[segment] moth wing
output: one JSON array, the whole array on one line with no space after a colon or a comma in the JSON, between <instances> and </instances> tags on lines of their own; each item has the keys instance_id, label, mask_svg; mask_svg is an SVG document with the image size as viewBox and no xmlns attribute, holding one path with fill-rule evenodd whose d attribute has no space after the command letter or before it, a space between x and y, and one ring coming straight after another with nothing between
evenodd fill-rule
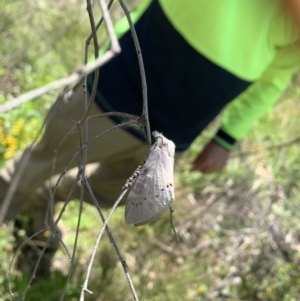
<instances>
[{"instance_id":1,"label":"moth wing","mask_svg":"<svg viewBox=\"0 0 300 301\"><path fill-rule=\"evenodd\" d=\"M144 202L148 200L148 198L151 194L154 189L155 164L153 164L153 160L155 160L156 156L156 149L153 149L149 155L146 162L140 171L139 175L134 182L131 188L126 202L125 209L125 219L126 223L131 224L135 224L147 219L149 212L144 210Z\"/></svg>"},{"instance_id":2,"label":"moth wing","mask_svg":"<svg viewBox=\"0 0 300 301\"><path fill-rule=\"evenodd\" d=\"M166 211L171 205L174 200L173 171L173 159L168 154L167 150L163 148L154 148L151 152L144 166L142 167L141 172L133 184L126 203L125 212L125 219L126 223L138 225L145 224L156 219Z\"/></svg>"},{"instance_id":3,"label":"moth wing","mask_svg":"<svg viewBox=\"0 0 300 301\"><path fill-rule=\"evenodd\" d=\"M159 163L156 167L155 171L154 182L154 187L152 196L148 199L154 204L147 204L149 208L149 206L153 206L153 210L151 216L144 222L146 223L150 222L156 219L167 211L170 207L174 201L175 197L174 196L173 171L173 160L168 154L168 152L164 147L159 154L160 158Z\"/></svg>"}]
</instances>

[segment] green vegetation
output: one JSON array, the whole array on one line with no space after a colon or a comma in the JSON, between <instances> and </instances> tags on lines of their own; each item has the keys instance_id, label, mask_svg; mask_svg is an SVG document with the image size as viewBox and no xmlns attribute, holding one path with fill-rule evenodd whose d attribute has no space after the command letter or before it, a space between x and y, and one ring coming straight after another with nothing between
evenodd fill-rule
<instances>
[{"instance_id":1,"label":"green vegetation","mask_svg":"<svg viewBox=\"0 0 300 301\"><path fill-rule=\"evenodd\" d=\"M280 101L234 150L230 163L223 172L207 176L189 172L189 163L199 150L212 135L218 123L213 124L194 144L178 163L176 177L176 201L174 205L174 223L180 239L177 243L170 228L168 213L152 224L136 228L124 224L124 208L118 208L111 219L109 225L128 267L140 300L234 300L293 301L300 300L300 232L299 215L300 183L299 142L283 147L273 147L298 138L300 125L299 114L299 75ZM65 3L44 1L6 1L0 12L0 47L2 56L0 70L0 104L24 92L65 76L80 66L83 62L85 41L89 33L89 24L84 2L72 0ZM44 116L55 96L57 90L0 117L0 164L4 163L33 139L40 127ZM121 265L108 239L105 234L97 252L90 279L89 289L94 293L86 296L86 300L118 300L122 301L133 300ZM84 204L75 269L64 300L78 300L92 249L101 226L101 222L95 207ZM55 256L52 278L30 286L26 300L58 300L64 288L71 262L62 248ZM0 227L0 301L10 300L9 296L7 272L13 252L14 239L11 233L11 223ZM79 207L77 202L71 202L64 213L60 226L67 246L72 251ZM26 286L28 278L13 269L11 275L12 287L16 301ZM119 11L115 9L115 16L119 16Z\"/></svg>"}]
</instances>

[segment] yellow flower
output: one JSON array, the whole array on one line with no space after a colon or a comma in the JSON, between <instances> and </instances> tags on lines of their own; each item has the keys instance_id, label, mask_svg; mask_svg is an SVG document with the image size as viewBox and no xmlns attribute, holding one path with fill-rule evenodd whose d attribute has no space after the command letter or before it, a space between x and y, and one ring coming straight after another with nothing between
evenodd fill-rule
<instances>
[{"instance_id":1,"label":"yellow flower","mask_svg":"<svg viewBox=\"0 0 300 301\"><path fill-rule=\"evenodd\" d=\"M205 286L201 285L197 288L197 292L200 293L200 294L205 293L206 290Z\"/></svg>"},{"instance_id":2,"label":"yellow flower","mask_svg":"<svg viewBox=\"0 0 300 301\"><path fill-rule=\"evenodd\" d=\"M7 151L3 156L3 158L7 160L12 158L14 156L15 152L13 151Z\"/></svg>"},{"instance_id":3,"label":"yellow flower","mask_svg":"<svg viewBox=\"0 0 300 301\"><path fill-rule=\"evenodd\" d=\"M18 119L13 123L12 130L12 134L14 135L18 135L22 132L24 125L24 119Z\"/></svg>"},{"instance_id":4,"label":"yellow flower","mask_svg":"<svg viewBox=\"0 0 300 301\"><path fill-rule=\"evenodd\" d=\"M18 149L19 141L19 140L15 138L15 137L11 135L7 135L5 138L5 142L7 145L8 150L13 151L17 150Z\"/></svg>"}]
</instances>

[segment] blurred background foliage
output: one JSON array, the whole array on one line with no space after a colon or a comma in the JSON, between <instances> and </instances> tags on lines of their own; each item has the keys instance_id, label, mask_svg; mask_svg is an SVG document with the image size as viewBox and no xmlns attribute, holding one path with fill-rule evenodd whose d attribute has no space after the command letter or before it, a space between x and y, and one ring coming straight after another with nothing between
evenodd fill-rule
<instances>
[{"instance_id":1,"label":"blurred background foliage","mask_svg":"<svg viewBox=\"0 0 300 301\"><path fill-rule=\"evenodd\" d=\"M300 172L299 149L300 125L299 114L300 78L297 74L282 98L263 120L257 123L247 137L235 147L230 163L224 171L208 176L189 172L189 163L213 134L219 121L214 122L192 146L179 161L176 170L176 196L174 222L180 239L177 243L172 234L167 214L153 224L136 228L124 225L123 208L118 208L109 224L126 261L140 300L248 300L293 301L300 300L300 269L299 176ZM4 0L0 13L0 46L2 58L0 62L0 104L14 97L67 75L83 64L85 41L90 32L85 2L76 0L54 2L43 0L36 1ZM0 117L0 165L13 156L31 142L40 129L44 117L58 91L54 91ZM94 294L86 296L86 300L132 300L121 266L109 241L106 237L100 245L94 265L89 288ZM75 270L64 300L77 300L85 274L87 263L101 223L96 211L92 206L84 205ZM65 252L59 251L55 258L51 279L32 285L25 300L57 300L64 287L70 264ZM9 223L0 227L0 284L0 301L9 300L7 272L13 251L14 240L11 234L12 225ZM72 249L79 207L77 202L71 202L65 212L60 226L63 231L66 244ZM13 269L11 275L12 287L17 301L29 278ZM112 10L114 19L118 19L122 14L117 3ZM98 36L103 40L105 33L100 31ZM97 18L100 9L94 5ZM136 2L128 1L133 8ZM293 140L288 146L284 144Z\"/></svg>"}]
</instances>

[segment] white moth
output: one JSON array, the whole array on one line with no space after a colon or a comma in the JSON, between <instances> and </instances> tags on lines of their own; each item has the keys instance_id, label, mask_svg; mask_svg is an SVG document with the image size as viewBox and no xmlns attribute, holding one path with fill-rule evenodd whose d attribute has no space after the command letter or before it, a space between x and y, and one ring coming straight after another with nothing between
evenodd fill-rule
<instances>
[{"instance_id":1,"label":"white moth","mask_svg":"<svg viewBox=\"0 0 300 301\"><path fill-rule=\"evenodd\" d=\"M138 168L135 174L137 173L135 181L133 183L126 202L125 213L125 222L137 226L142 225L155 220L170 208L174 200L174 195L173 172L174 162L175 144L154 130L153 135L156 140L155 144L151 148L149 155L144 165Z\"/></svg>"}]
</instances>

